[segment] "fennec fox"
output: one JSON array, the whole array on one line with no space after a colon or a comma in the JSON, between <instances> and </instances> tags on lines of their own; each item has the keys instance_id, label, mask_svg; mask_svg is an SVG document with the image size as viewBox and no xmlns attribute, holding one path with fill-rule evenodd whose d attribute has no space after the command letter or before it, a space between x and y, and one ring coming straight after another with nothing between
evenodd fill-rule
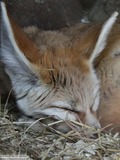
<instances>
[{"instance_id":1,"label":"fennec fox","mask_svg":"<svg viewBox=\"0 0 120 160\"><path fill-rule=\"evenodd\" d=\"M107 102L107 100L104 96L105 92L109 91L112 82L107 81L103 75L103 70L108 73L109 67L114 68L110 63L108 68L107 63L107 57L113 60L116 59L115 66L118 64L118 53L116 58L116 54L119 49L120 40L119 36L120 30L120 25L113 25L116 19L117 14L116 12L103 24L87 24L89 25L79 24L73 27L62 29L58 31L42 31L35 27L29 27L24 30L28 34L29 39L25 34L14 22L7 13L5 5L2 1L1 6L2 10L1 37L2 35L0 59L4 63L6 72L9 76L11 80L13 90L14 90L18 106L26 115L35 117L36 118L42 117L48 115L56 119L69 120L76 120L80 119L85 124L99 128L100 128L100 124L96 115L97 109L102 126L106 125L109 123L118 123L120 120L120 114L115 118L111 116L106 123L106 115L101 112L109 112L109 110L105 111L107 106L108 107L114 102ZM117 83L119 76L119 72L115 73L115 79ZM61 130L66 132L66 127L62 124ZM111 110L113 116L114 107L114 103ZM120 98L115 97L117 102L118 102ZM120 110L117 103L117 110ZM110 96L108 100L112 101ZM110 36L108 35L111 30ZM117 71L120 71L117 67ZM102 87L100 90L100 84ZM116 87L118 92L118 87ZM105 64L101 64L105 62Z\"/></svg>"}]
</instances>

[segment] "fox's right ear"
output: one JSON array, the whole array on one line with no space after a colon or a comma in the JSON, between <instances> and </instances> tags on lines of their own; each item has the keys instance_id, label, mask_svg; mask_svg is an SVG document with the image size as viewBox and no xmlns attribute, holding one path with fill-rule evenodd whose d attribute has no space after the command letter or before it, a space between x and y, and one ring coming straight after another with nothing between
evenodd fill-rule
<instances>
[{"instance_id":1,"label":"fox's right ear","mask_svg":"<svg viewBox=\"0 0 120 160\"><path fill-rule=\"evenodd\" d=\"M118 14L118 12L114 12L108 20L104 23L102 27L96 43L92 53L89 59L89 62L92 63L93 63L93 62L97 56L100 56L98 55L102 52L106 45L107 39L112 28L116 20L116 18Z\"/></svg>"},{"instance_id":2,"label":"fox's right ear","mask_svg":"<svg viewBox=\"0 0 120 160\"><path fill-rule=\"evenodd\" d=\"M4 2L0 2L1 8L1 44L0 57L0 61L5 65L5 69L10 78L13 84L15 81L22 84L32 82L38 80L36 79L37 75L35 71L34 73L34 69L33 65L40 57L39 52L38 54L39 50L37 47L32 41L28 39L24 33L20 28L21 27L17 26L9 16L7 12L6 7Z\"/></svg>"}]
</instances>

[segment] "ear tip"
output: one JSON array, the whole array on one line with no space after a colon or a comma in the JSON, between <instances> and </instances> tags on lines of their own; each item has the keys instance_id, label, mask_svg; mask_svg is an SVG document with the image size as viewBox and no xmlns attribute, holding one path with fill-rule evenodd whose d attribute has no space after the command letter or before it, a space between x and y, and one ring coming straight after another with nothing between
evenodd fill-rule
<instances>
[{"instance_id":1,"label":"ear tip","mask_svg":"<svg viewBox=\"0 0 120 160\"><path fill-rule=\"evenodd\" d=\"M4 0L0 0L0 6L1 8L5 7L6 4L5 4Z\"/></svg>"},{"instance_id":2,"label":"ear tip","mask_svg":"<svg viewBox=\"0 0 120 160\"><path fill-rule=\"evenodd\" d=\"M119 13L116 11L112 14L112 17L117 17Z\"/></svg>"},{"instance_id":3,"label":"ear tip","mask_svg":"<svg viewBox=\"0 0 120 160\"><path fill-rule=\"evenodd\" d=\"M5 3L4 0L0 0L0 3Z\"/></svg>"}]
</instances>

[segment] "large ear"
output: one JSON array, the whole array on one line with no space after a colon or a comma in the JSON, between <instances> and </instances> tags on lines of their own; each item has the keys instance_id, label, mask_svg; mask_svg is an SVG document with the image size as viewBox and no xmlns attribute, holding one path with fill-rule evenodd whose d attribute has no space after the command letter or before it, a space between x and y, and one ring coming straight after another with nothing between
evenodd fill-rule
<instances>
[{"instance_id":1,"label":"large ear","mask_svg":"<svg viewBox=\"0 0 120 160\"><path fill-rule=\"evenodd\" d=\"M94 49L89 60L91 64L94 60L103 50L105 48L107 39L112 27L116 20L116 18L118 14L118 12L114 12L111 16L103 25L99 35Z\"/></svg>"},{"instance_id":2,"label":"large ear","mask_svg":"<svg viewBox=\"0 0 120 160\"><path fill-rule=\"evenodd\" d=\"M5 3L3 2L1 2L1 41L0 60L5 65L5 69L11 80L13 85L16 83L21 83L21 85L32 82L32 83L38 81L37 76L34 70L33 65L40 57L39 52L38 54L39 51L35 44L27 38L23 31L17 26L9 16L7 13Z\"/></svg>"}]
</instances>

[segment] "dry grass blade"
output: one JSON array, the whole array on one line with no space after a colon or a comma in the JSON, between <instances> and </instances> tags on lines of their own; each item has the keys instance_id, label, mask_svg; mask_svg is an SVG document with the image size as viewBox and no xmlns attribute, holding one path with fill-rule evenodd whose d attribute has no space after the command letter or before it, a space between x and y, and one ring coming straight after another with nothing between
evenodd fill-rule
<instances>
[{"instance_id":1,"label":"dry grass blade","mask_svg":"<svg viewBox=\"0 0 120 160\"><path fill-rule=\"evenodd\" d=\"M4 116L4 113L1 113L0 120L0 154L3 155L20 155L18 156L27 155L28 159L55 160L77 160L86 160L111 160L111 157L116 160L120 160L120 135L116 133L115 135L110 134L112 133L107 134L101 132L101 130L97 130L81 123L76 121L66 122L66 124L70 126L72 129L69 133L64 134L53 128L54 125L63 122L62 120L57 121L57 120L48 124L43 123L43 119L39 119L36 121L11 121L11 119L9 115ZM97 133L97 137L91 136ZM80 130L78 129L81 128Z\"/></svg>"}]
</instances>

